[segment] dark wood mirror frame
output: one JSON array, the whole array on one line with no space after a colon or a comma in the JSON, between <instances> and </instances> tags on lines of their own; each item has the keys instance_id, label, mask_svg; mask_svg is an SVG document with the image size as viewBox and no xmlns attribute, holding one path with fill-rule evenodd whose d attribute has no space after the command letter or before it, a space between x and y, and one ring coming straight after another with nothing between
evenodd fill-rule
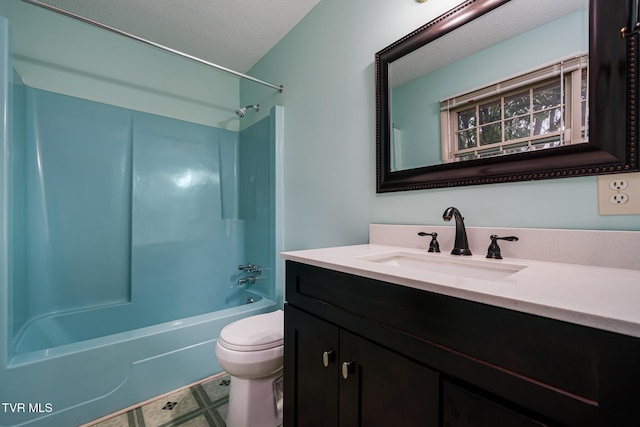
<instances>
[{"instance_id":1,"label":"dark wood mirror frame","mask_svg":"<svg viewBox=\"0 0 640 427\"><path fill-rule=\"evenodd\" d=\"M390 63L504 4L510 0L469 0L376 53L376 161L377 173L376 192L385 192L546 179L638 171L638 41L637 22L631 22L638 13L631 13L632 0L589 0L589 142L577 145L561 147L548 150L395 171L391 171L389 72Z\"/></svg>"}]
</instances>

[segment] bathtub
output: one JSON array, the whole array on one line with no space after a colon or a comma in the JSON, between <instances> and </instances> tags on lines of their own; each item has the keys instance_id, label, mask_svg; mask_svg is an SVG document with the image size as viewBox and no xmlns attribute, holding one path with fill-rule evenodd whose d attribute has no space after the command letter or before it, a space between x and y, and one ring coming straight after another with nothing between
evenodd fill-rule
<instances>
[{"instance_id":1,"label":"bathtub","mask_svg":"<svg viewBox=\"0 0 640 427\"><path fill-rule=\"evenodd\" d=\"M123 86L124 99L150 99L147 109L68 95L55 84L45 90L24 83L11 53L8 18L0 17L0 116L6 119L0 126L0 426L63 427L86 423L222 371L213 351L221 329L230 322L283 307L283 267L275 255L281 251L283 223L281 214L282 172L276 165L282 163L283 107L271 107L268 116L239 131L191 121L193 109L201 110L202 102L189 103L189 98L142 88L134 97L131 86ZM0 10L15 21L15 39L34 40L32 30L39 21L48 34L73 32L76 39L93 40L98 35L59 18L37 12L21 2L0 3ZM114 78L54 65L49 71L69 76L74 85L79 75L90 79L71 92L84 94L84 87L107 85L110 100ZM245 293L238 292L237 280L242 277L236 266L250 262L262 266L264 271ZM153 114L160 93L171 111L180 110L180 117ZM40 58L21 55L23 62L51 66ZM225 112L215 100L206 114ZM148 63L131 61L127 65L145 71Z\"/></svg>"},{"instance_id":2,"label":"bathtub","mask_svg":"<svg viewBox=\"0 0 640 427\"><path fill-rule=\"evenodd\" d=\"M22 338L35 345L38 329L56 329L58 339L75 340L74 342L36 350L17 353L10 360L0 390L0 399L4 404L0 409L0 426L72 426L85 423L222 371L215 356L216 340L222 328L229 323L242 318L275 310L278 306L275 302L256 293L242 291L230 303L239 305L208 313L141 328L83 340L88 335L96 332L82 331L80 313L74 313L73 322L63 316L41 320L37 328L25 330ZM65 326L74 325L70 330L64 331Z\"/></svg>"}]
</instances>

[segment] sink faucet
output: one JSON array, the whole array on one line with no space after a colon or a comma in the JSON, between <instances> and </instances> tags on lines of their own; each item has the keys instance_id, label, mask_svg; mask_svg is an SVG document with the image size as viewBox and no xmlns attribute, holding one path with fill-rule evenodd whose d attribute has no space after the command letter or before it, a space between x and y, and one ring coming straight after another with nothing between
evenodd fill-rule
<instances>
[{"instance_id":1,"label":"sink faucet","mask_svg":"<svg viewBox=\"0 0 640 427\"><path fill-rule=\"evenodd\" d=\"M458 209L454 207L449 207L444 211L443 216L444 221L450 221L453 216L455 218L456 228L455 240L454 247L451 254L456 255L472 255L472 254L469 248L467 236L466 231L464 224L464 219Z\"/></svg>"}]
</instances>

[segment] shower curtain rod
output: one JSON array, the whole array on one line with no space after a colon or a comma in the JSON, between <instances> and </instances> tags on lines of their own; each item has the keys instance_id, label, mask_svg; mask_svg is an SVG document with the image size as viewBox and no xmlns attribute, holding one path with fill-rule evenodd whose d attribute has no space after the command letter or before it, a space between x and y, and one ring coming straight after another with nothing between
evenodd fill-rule
<instances>
[{"instance_id":1,"label":"shower curtain rod","mask_svg":"<svg viewBox=\"0 0 640 427\"><path fill-rule=\"evenodd\" d=\"M22 0L25 2L57 13L106 30L135 40L193 61L197 62L238 77L250 80L259 84L276 89L280 92L284 91L284 85L276 85L233 70L171 48L143 38L89 19L72 13L40 1L36 0Z\"/></svg>"}]
</instances>

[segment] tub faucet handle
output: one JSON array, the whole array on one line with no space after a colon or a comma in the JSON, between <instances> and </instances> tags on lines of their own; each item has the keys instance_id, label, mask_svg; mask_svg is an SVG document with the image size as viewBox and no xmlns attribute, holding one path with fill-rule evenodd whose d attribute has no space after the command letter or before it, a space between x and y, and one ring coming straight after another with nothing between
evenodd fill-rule
<instances>
[{"instance_id":1,"label":"tub faucet handle","mask_svg":"<svg viewBox=\"0 0 640 427\"><path fill-rule=\"evenodd\" d=\"M262 267L252 264L248 263L250 264L243 265L239 265L237 270L243 271L247 273L260 275L262 272Z\"/></svg>"}]
</instances>

